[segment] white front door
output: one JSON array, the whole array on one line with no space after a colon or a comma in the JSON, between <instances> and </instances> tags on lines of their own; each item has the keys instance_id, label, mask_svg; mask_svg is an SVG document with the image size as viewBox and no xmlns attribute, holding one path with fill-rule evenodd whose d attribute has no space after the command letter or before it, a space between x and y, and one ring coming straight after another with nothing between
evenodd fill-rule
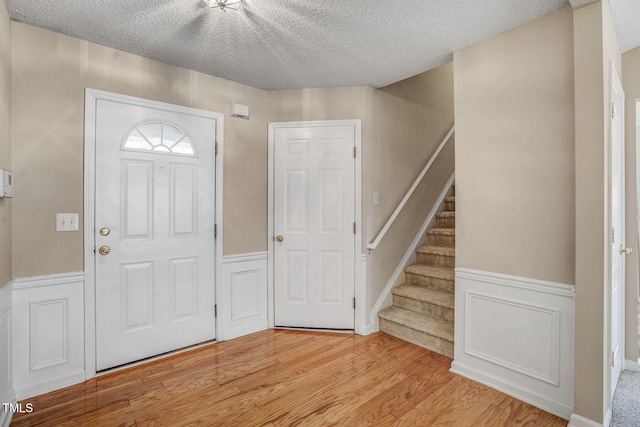
<instances>
[{"instance_id":1,"label":"white front door","mask_svg":"<svg viewBox=\"0 0 640 427\"><path fill-rule=\"evenodd\" d=\"M625 281L624 258L625 247L624 208L624 94L615 70L612 67L611 116L610 142L611 158L611 221L612 225L611 254L611 329L610 333L611 345L611 395L612 399L623 366L624 354L624 285Z\"/></svg>"},{"instance_id":2,"label":"white front door","mask_svg":"<svg viewBox=\"0 0 640 427\"><path fill-rule=\"evenodd\" d=\"M216 119L209 117L169 110L165 104L140 104L98 99L96 109L95 140L96 148L95 217L96 348L96 365L98 371L195 344L215 339L214 294L214 241L215 153Z\"/></svg>"},{"instance_id":3,"label":"white front door","mask_svg":"<svg viewBox=\"0 0 640 427\"><path fill-rule=\"evenodd\" d=\"M336 329L354 329L354 294L355 290L354 263L355 239L354 229L355 215L355 162L354 158L355 136L354 126L327 126L275 127L274 146L274 266L275 326Z\"/></svg>"}]
</instances>

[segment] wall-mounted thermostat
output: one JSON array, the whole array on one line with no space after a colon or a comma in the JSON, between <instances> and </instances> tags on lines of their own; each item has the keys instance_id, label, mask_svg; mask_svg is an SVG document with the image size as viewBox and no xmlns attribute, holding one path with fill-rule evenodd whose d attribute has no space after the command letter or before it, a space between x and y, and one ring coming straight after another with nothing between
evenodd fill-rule
<instances>
[{"instance_id":1,"label":"wall-mounted thermostat","mask_svg":"<svg viewBox=\"0 0 640 427\"><path fill-rule=\"evenodd\" d=\"M9 198L13 197L13 173L7 170L0 169L0 197L5 197Z\"/></svg>"}]
</instances>

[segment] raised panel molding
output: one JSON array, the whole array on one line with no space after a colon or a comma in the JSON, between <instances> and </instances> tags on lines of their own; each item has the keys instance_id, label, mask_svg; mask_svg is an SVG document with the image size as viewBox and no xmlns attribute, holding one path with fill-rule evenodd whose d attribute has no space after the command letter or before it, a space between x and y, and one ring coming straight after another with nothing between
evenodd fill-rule
<instances>
[{"instance_id":1,"label":"raised panel molding","mask_svg":"<svg viewBox=\"0 0 640 427\"><path fill-rule=\"evenodd\" d=\"M84 365L84 272L14 279L12 299L13 367L13 382L16 396L20 400L48 392L85 380Z\"/></svg>"},{"instance_id":2,"label":"raised panel molding","mask_svg":"<svg viewBox=\"0 0 640 427\"><path fill-rule=\"evenodd\" d=\"M494 297L475 292L467 291L466 296L466 320L465 353L543 381L558 386L559 356L558 352L559 322L559 310L549 309L540 306L521 303L507 299ZM498 343L492 342L496 340L510 342L522 339L521 330L524 326L528 332L526 346L502 346ZM499 314L503 314L512 321L505 322ZM536 360L530 360L537 355L541 356ZM540 369L541 365L546 366L545 370ZM484 303L485 307L477 307ZM477 348L483 345L487 348Z\"/></svg>"},{"instance_id":3,"label":"raised panel molding","mask_svg":"<svg viewBox=\"0 0 640 427\"><path fill-rule=\"evenodd\" d=\"M34 371L62 364L69 362L69 340L70 336L69 313L69 297L54 299L47 299L30 302L29 318L30 331L29 336L30 340L30 370Z\"/></svg>"},{"instance_id":4,"label":"raised panel molding","mask_svg":"<svg viewBox=\"0 0 640 427\"><path fill-rule=\"evenodd\" d=\"M0 403L16 403L15 393L13 388L12 345L12 310L11 291L12 285L9 283L0 288ZM10 426L12 415L9 411L4 411L0 410L0 427Z\"/></svg>"},{"instance_id":5,"label":"raised panel molding","mask_svg":"<svg viewBox=\"0 0 640 427\"><path fill-rule=\"evenodd\" d=\"M227 340L263 330L268 328L267 297L267 252L224 257L223 265L222 299L218 304L219 340Z\"/></svg>"},{"instance_id":6,"label":"raised panel molding","mask_svg":"<svg viewBox=\"0 0 640 427\"><path fill-rule=\"evenodd\" d=\"M455 333L454 360L451 371L481 382L568 420L573 413L574 355L575 311L574 286L496 273L456 268Z\"/></svg>"}]
</instances>

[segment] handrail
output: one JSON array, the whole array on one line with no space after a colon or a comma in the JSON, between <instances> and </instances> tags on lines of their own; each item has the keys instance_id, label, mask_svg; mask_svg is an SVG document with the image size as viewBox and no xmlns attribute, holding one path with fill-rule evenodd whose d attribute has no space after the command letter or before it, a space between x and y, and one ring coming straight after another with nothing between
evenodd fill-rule
<instances>
[{"instance_id":1,"label":"handrail","mask_svg":"<svg viewBox=\"0 0 640 427\"><path fill-rule=\"evenodd\" d=\"M370 251L375 250L407 202L434 162L440 152L444 147L454 132L455 130L455 123L451 128L430 159L412 185L402 200L377 236L372 242L367 244L367 249Z\"/></svg>"}]
</instances>

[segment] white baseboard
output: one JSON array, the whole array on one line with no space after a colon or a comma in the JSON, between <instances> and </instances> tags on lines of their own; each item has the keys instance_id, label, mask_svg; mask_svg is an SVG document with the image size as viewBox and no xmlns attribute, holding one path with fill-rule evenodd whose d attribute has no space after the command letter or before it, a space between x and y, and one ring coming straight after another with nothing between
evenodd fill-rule
<instances>
[{"instance_id":1,"label":"white baseboard","mask_svg":"<svg viewBox=\"0 0 640 427\"><path fill-rule=\"evenodd\" d=\"M573 286L528 278L461 268L456 268L455 325L454 361L452 365L452 371L484 383L568 420L573 413L574 371L575 302Z\"/></svg>"},{"instance_id":2,"label":"white baseboard","mask_svg":"<svg viewBox=\"0 0 640 427\"><path fill-rule=\"evenodd\" d=\"M516 398L565 419L569 419L573 411L573 407L556 401L547 397L523 388L516 384L508 382L500 378L490 376L473 368L460 363L453 360L450 371L486 385Z\"/></svg>"},{"instance_id":3,"label":"white baseboard","mask_svg":"<svg viewBox=\"0 0 640 427\"><path fill-rule=\"evenodd\" d=\"M68 273L15 279L13 285L12 297L13 369L13 384L16 396L20 400L55 390L85 380L84 315L84 273Z\"/></svg>"},{"instance_id":4,"label":"white baseboard","mask_svg":"<svg viewBox=\"0 0 640 427\"><path fill-rule=\"evenodd\" d=\"M455 174L452 174L443 189L424 222L416 234L413 240L378 298L371 311L370 316L370 322L373 327L374 332L379 330L379 321L377 315L379 311L392 305L391 291L398 278L411 259L420 243L424 241L426 231L430 224L434 221L435 217L444 201L445 198L455 179Z\"/></svg>"},{"instance_id":5,"label":"white baseboard","mask_svg":"<svg viewBox=\"0 0 640 427\"><path fill-rule=\"evenodd\" d=\"M624 369L627 370L636 372L640 372L640 364L636 358L636 360L632 360L626 359L624 365Z\"/></svg>"},{"instance_id":6,"label":"white baseboard","mask_svg":"<svg viewBox=\"0 0 640 427\"><path fill-rule=\"evenodd\" d=\"M20 389L16 389L16 396L19 401L27 400L27 404L29 398L37 396L61 389L70 386L81 383L85 381L85 372L84 369L75 373L68 374L62 377Z\"/></svg>"},{"instance_id":7,"label":"white baseboard","mask_svg":"<svg viewBox=\"0 0 640 427\"><path fill-rule=\"evenodd\" d=\"M263 330L268 328L267 270L268 256L265 252L228 256L223 258L223 279L221 293L222 299L217 303L218 309L218 319L219 323L217 340L222 341L239 337Z\"/></svg>"},{"instance_id":8,"label":"white baseboard","mask_svg":"<svg viewBox=\"0 0 640 427\"><path fill-rule=\"evenodd\" d=\"M572 414L569 421L568 427L603 427L603 424L598 423L593 421L589 419L576 414Z\"/></svg>"}]
</instances>

